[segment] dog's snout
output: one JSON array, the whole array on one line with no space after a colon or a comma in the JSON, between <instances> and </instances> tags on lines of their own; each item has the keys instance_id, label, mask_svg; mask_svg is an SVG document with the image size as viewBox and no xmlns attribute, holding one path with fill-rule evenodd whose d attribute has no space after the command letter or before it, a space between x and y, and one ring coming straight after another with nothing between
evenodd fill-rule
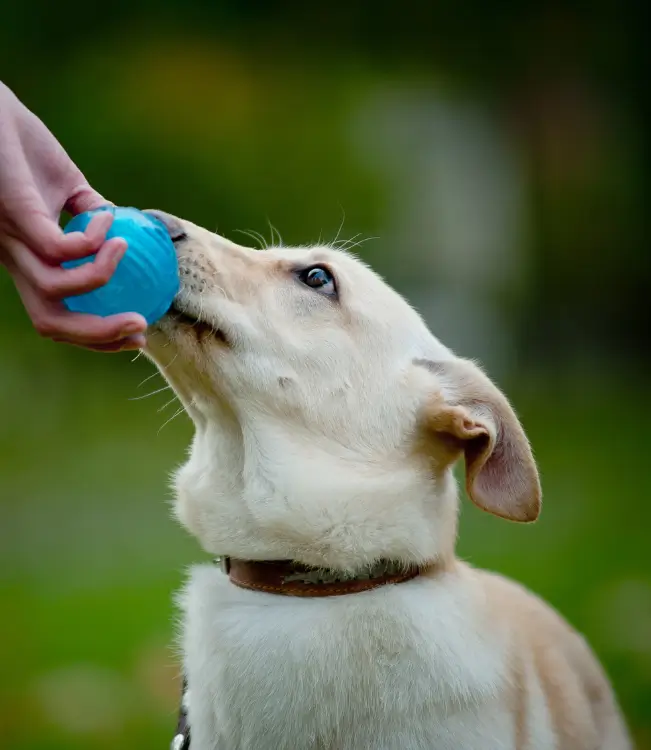
<instances>
[{"instance_id":1,"label":"dog's snout","mask_svg":"<svg viewBox=\"0 0 651 750\"><path fill-rule=\"evenodd\" d=\"M163 211L155 209L147 209L143 212L160 221L165 227L174 243L178 242L186 238L187 235L182 223L179 219Z\"/></svg>"}]
</instances>

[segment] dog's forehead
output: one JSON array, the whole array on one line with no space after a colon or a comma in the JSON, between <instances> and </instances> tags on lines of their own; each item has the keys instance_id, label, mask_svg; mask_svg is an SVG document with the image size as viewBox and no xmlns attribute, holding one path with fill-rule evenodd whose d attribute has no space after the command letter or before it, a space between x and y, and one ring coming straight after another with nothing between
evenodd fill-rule
<instances>
[{"instance_id":1,"label":"dog's forehead","mask_svg":"<svg viewBox=\"0 0 651 750\"><path fill-rule=\"evenodd\" d=\"M269 247L267 251L277 257L289 260L295 260L304 259L310 262L318 262L338 264L342 264L346 267L350 268L357 267L364 267L364 264L357 258L344 250L326 245L311 245L290 247L280 246Z\"/></svg>"}]
</instances>

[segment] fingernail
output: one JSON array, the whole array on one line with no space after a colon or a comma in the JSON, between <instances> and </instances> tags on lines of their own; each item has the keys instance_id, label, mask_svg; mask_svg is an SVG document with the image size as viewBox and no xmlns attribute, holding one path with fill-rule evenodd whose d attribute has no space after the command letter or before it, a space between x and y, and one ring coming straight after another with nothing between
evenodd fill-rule
<instances>
[{"instance_id":1,"label":"fingernail","mask_svg":"<svg viewBox=\"0 0 651 750\"><path fill-rule=\"evenodd\" d=\"M103 206L95 215L93 218L99 223L101 221L110 224L114 221L114 212L112 211L110 206Z\"/></svg>"},{"instance_id":2,"label":"fingernail","mask_svg":"<svg viewBox=\"0 0 651 750\"><path fill-rule=\"evenodd\" d=\"M126 324L123 329L123 333L128 335L133 334L142 333L145 327L140 323L135 321Z\"/></svg>"},{"instance_id":3,"label":"fingernail","mask_svg":"<svg viewBox=\"0 0 651 750\"><path fill-rule=\"evenodd\" d=\"M142 349L146 346L146 338L141 335L136 335L124 339L121 343L121 351L130 351Z\"/></svg>"},{"instance_id":4,"label":"fingernail","mask_svg":"<svg viewBox=\"0 0 651 750\"><path fill-rule=\"evenodd\" d=\"M102 211L93 217L86 228L85 232L87 233L90 228L99 228L103 231L107 231L113 222L113 214L109 211Z\"/></svg>"},{"instance_id":5,"label":"fingernail","mask_svg":"<svg viewBox=\"0 0 651 750\"><path fill-rule=\"evenodd\" d=\"M127 249L127 242L119 238L115 238L114 244L113 257L113 262L116 266L122 259Z\"/></svg>"}]
</instances>

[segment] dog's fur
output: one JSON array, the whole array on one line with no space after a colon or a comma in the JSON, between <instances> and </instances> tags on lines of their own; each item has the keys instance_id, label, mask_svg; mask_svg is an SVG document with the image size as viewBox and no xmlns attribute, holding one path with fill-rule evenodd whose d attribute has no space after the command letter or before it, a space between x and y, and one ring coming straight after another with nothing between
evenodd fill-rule
<instances>
[{"instance_id":1,"label":"dog's fur","mask_svg":"<svg viewBox=\"0 0 651 750\"><path fill-rule=\"evenodd\" d=\"M328 247L246 249L195 225L164 215L177 246L183 284L175 306L187 316L168 315L148 332L148 352L177 392L196 428L189 459L176 476L177 516L209 553L258 560L292 559L306 564L354 573L382 558L428 566L429 572L409 582L352 595L320 599L301 599L239 589L212 564L196 568L182 597L184 667L189 685L189 715L193 750L621 750L631 747L608 681L583 639L544 603L508 579L474 569L454 558L458 503L452 464L465 457L468 494L479 507L507 519L525 522L536 519L540 506L538 475L526 437L509 403L477 366L454 355L431 334L417 313L370 269L348 254ZM299 280L300 270L317 265L331 269L337 286L315 291Z\"/></svg>"}]
</instances>

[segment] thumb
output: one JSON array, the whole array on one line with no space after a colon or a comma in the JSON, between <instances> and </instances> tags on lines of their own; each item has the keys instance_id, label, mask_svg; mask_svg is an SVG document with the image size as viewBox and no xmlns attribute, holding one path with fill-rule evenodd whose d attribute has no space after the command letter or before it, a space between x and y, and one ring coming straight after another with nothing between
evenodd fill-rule
<instances>
[{"instance_id":1,"label":"thumb","mask_svg":"<svg viewBox=\"0 0 651 750\"><path fill-rule=\"evenodd\" d=\"M86 211L113 204L92 188L88 183L85 183L72 191L64 205L64 209L73 216Z\"/></svg>"}]
</instances>

